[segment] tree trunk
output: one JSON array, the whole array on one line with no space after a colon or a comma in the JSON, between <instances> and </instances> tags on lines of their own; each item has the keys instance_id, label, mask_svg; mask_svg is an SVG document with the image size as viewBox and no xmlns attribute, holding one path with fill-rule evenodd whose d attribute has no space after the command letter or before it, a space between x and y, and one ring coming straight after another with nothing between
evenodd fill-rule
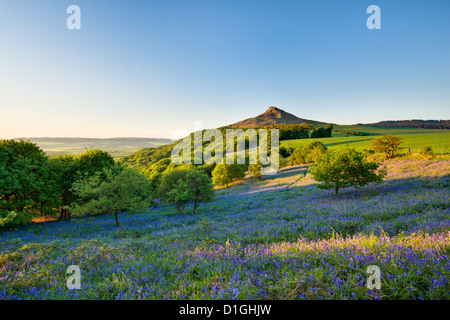
<instances>
[{"instance_id":1,"label":"tree trunk","mask_svg":"<svg viewBox=\"0 0 450 320\"><path fill-rule=\"evenodd\" d=\"M60 217L68 219L70 219L71 213L68 209L61 209L60 212Z\"/></svg>"},{"instance_id":2,"label":"tree trunk","mask_svg":"<svg viewBox=\"0 0 450 320\"><path fill-rule=\"evenodd\" d=\"M116 225L118 227L120 227L120 222L119 224L118 215L116 211L115 214L114 212Z\"/></svg>"},{"instance_id":3,"label":"tree trunk","mask_svg":"<svg viewBox=\"0 0 450 320\"><path fill-rule=\"evenodd\" d=\"M181 202L177 203L176 205L178 212L185 215L185 211L184 209L185 205Z\"/></svg>"},{"instance_id":4,"label":"tree trunk","mask_svg":"<svg viewBox=\"0 0 450 320\"><path fill-rule=\"evenodd\" d=\"M334 194L337 195L338 193L338 191L339 187L337 186L336 185Z\"/></svg>"},{"instance_id":5,"label":"tree trunk","mask_svg":"<svg viewBox=\"0 0 450 320\"><path fill-rule=\"evenodd\" d=\"M196 212L196 211L199 205L199 201L194 201L193 213L195 216Z\"/></svg>"}]
</instances>

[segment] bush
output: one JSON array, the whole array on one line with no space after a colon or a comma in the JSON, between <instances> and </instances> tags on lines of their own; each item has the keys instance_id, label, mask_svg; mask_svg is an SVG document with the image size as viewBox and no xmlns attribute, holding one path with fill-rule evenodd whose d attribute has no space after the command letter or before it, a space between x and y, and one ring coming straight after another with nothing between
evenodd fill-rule
<instances>
[{"instance_id":1,"label":"bush","mask_svg":"<svg viewBox=\"0 0 450 320\"><path fill-rule=\"evenodd\" d=\"M239 164L218 164L215 168L212 173L212 178L214 185L224 186L228 187L229 183L235 180L239 180L245 177L246 166Z\"/></svg>"},{"instance_id":2,"label":"bush","mask_svg":"<svg viewBox=\"0 0 450 320\"><path fill-rule=\"evenodd\" d=\"M421 156L425 159L431 159L434 155L434 154L433 150L431 146L427 146L423 148L420 154L421 154Z\"/></svg>"},{"instance_id":3,"label":"bush","mask_svg":"<svg viewBox=\"0 0 450 320\"><path fill-rule=\"evenodd\" d=\"M311 138L321 138L321 136L320 132L316 129L314 129L311 133Z\"/></svg>"},{"instance_id":4,"label":"bush","mask_svg":"<svg viewBox=\"0 0 450 320\"><path fill-rule=\"evenodd\" d=\"M385 154L385 159L387 159L394 158L396 154L398 151L399 146L402 142L402 139L399 138L393 135L388 134L388 135L374 139L371 143L372 148L377 152L380 152Z\"/></svg>"},{"instance_id":5,"label":"bush","mask_svg":"<svg viewBox=\"0 0 450 320\"><path fill-rule=\"evenodd\" d=\"M326 152L327 148L324 144L318 141L313 141L315 142L311 142L305 146L295 149L289 160L289 165L296 165L305 164L313 162L315 157Z\"/></svg>"},{"instance_id":6,"label":"bush","mask_svg":"<svg viewBox=\"0 0 450 320\"><path fill-rule=\"evenodd\" d=\"M24 225L31 223L31 215L28 214L24 212L3 211L1 212L0 213L0 230L4 230L10 228L16 227Z\"/></svg>"},{"instance_id":7,"label":"bush","mask_svg":"<svg viewBox=\"0 0 450 320\"><path fill-rule=\"evenodd\" d=\"M284 158L288 157L294 152L294 148L292 147L290 147L286 148L285 146L281 146L279 149L280 156Z\"/></svg>"},{"instance_id":8,"label":"bush","mask_svg":"<svg viewBox=\"0 0 450 320\"><path fill-rule=\"evenodd\" d=\"M324 182L316 186L323 189L330 189L334 188L336 196L339 189L352 186L357 188L373 182L376 183L380 183L386 174L385 170L378 170L379 164L375 162L368 162L363 153L348 148L346 151L339 153L331 152L329 151L321 155L316 157L315 162L311 167L311 173L314 179L319 182Z\"/></svg>"},{"instance_id":9,"label":"bush","mask_svg":"<svg viewBox=\"0 0 450 320\"><path fill-rule=\"evenodd\" d=\"M211 179L212 177L212 172L214 169L216 165L216 163L211 163L213 164L206 164L200 165L196 168L199 170L203 172L209 176Z\"/></svg>"},{"instance_id":10,"label":"bush","mask_svg":"<svg viewBox=\"0 0 450 320\"><path fill-rule=\"evenodd\" d=\"M371 149L367 150L369 149L365 149L362 151L366 157L371 156L375 154L375 151Z\"/></svg>"},{"instance_id":11,"label":"bush","mask_svg":"<svg viewBox=\"0 0 450 320\"><path fill-rule=\"evenodd\" d=\"M260 182L262 179L262 175L261 170L263 166L262 165L259 161L257 164L250 164L248 170L249 173L251 177L259 180Z\"/></svg>"},{"instance_id":12,"label":"bush","mask_svg":"<svg viewBox=\"0 0 450 320\"><path fill-rule=\"evenodd\" d=\"M311 132L311 138L318 138L331 137L332 135L333 125L329 124L324 128L322 127L318 127Z\"/></svg>"}]
</instances>

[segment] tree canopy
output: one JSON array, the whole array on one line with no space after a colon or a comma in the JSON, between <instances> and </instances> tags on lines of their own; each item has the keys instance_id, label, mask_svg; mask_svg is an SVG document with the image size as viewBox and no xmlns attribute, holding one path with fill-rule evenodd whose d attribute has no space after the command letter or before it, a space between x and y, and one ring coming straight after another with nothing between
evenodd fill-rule
<instances>
[{"instance_id":1,"label":"tree canopy","mask_svg":"<svg viewBox=\"0 0 450 320\"><path fill-rule=\"evenodd\" d=\"M383 169L379 171L379 164L375 162L368 162L363 153L350 149L348 149L343 152L334 152L328 151L316 157L314 163L311 167L311 173L315 181L324 183L316 185L321 189L335 189L335 195L337 195L339 189L352 186L357 188L372 183L381 183L386 173Z\"/></svg>"},{"instance_id":2,"label":"tree canopy","mask_svg":"<svg viewBox=\"0 0 450 320\"><path fill-rule=\"evenodd\" d=\"M387 159L394 158L396 154L398 151L399 146L402 142L402 139L390 134L389 134L382 137L379 137L371 141L371 146L375 151L384 153L385 155L385 159Z\"/></svg>"}]
</instances>

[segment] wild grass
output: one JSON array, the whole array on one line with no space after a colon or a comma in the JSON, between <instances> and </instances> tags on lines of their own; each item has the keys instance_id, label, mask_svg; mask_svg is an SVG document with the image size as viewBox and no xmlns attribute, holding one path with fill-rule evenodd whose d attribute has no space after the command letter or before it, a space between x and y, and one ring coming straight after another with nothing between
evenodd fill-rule
<instances>
[{"instance_id":1,"label":"wild grass","mask_svg":"<svg viewBox=\"0 0 450 320\"><path fill-rule=\"evenodd\" d=\"M445 155L450 154L450 132L444 131L446 132L432 133L424 133L406 134L396 135L404 141L400 146L399 153L406 155L409 152L419 154L422 149L427 146L431 146L436 155ZM297 148L305 145L313 141L320 141L331 150L339 151L348 148L352 148L361 151L371 149L370 142L379 136L362 136L334 137L329 138L309 139L287 140L281 141L279 146L292 147Z\"/></svg>"},{"instance_id":2,"label":"wild grass","mask_svg":"<svg viewBox=\"0 0 450 320\"><path fill-rule=\"evenodd\" d=\"M351 188L334 197L331 192L317 189L302 167L286 168L277 176L259 181L247 180L245 193L235 187L219 191L216 201L201 206L197 215L178 215L172 206L161 206L139 214L120 214L122 227L115 228L113 215L95 216L64 221L40 223L0 234L0 299L450 299L450 170L449 161L398 160L386 162L389 178L380 185L371 185L359 190ZM81 290L68 290L66 268L74 264L81 267ZM369 290L366 285L368 265L378 265L381 270L381 290Z\"/></svg>"}]
</instances>

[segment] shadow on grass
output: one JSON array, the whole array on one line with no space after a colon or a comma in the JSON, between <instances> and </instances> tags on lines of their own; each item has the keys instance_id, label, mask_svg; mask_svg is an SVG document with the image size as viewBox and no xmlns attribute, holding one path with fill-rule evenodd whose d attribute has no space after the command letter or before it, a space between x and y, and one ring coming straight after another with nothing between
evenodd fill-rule
<instances>
[{"instance_id":1,"label":"shadow on grass","mask_svg":"<svg viewBox=\"0 0 450 320\"><path fill-rule=\"evenodd\" d=\"M373 140L373 139L368 138L370 139L364 139L349 141L338 142L327 144L326 145L327 147L331 146L335 146L345 144L349 144L359 142L361 142Z\"/></svg>"}]
</instances>

